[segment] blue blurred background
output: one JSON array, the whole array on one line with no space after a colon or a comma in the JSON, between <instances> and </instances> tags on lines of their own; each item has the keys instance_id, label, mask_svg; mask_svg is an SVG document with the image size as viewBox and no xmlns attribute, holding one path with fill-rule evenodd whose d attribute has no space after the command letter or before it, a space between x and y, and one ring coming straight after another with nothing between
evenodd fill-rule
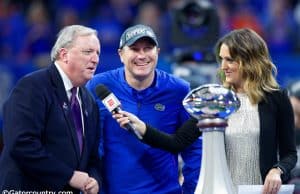
<instances>
[{"instance_id":1,"label":"blue blurred background","mask_svg":"<svg viewBox=\"0 0 300 194\"><path fill-rule=\"evenodd\" d=\"M0 132L2 127L1 115L3 103L18 79L25 74L46 66L50 64L50 52L58 31L64 26L72 24L80 24L92 27L98 30L101 43L101 51L100 62L97 72L101 72L121 66L117 53L121 33L129 26L137 23L141 23L151 26L157 34L161 51L158 67L169 72L186 79L191 82L193 86L208 82L215 82L215 72L217 65L214 60L213 47L218 38L233 29L245 27L251 28L261 35L268 44L273 61L278 68L278 80L283 87L287 86L290 81L300 78L300 1L294 0L196 0L170 0L166 1L156 0L149 1L141 0L68 0L61 1L55 0L44 1L32 0L23 1L19 0L0 0L0 109Z\"/></svg>"}]
</instances>

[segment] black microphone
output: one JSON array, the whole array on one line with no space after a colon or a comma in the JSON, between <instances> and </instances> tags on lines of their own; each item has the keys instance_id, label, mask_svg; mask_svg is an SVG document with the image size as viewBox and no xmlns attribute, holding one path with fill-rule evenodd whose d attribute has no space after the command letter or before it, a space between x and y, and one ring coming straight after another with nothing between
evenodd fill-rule
<instances>
[{"instance_id":1,"label":"black microphone","mask_svg":"<svg viewBox=\"0 0 300 194\"><path fill-rule=\"evenodd\" d=\"M95 91L96 95L102 100L102 102L108 110L109 112L114 113L119 113L120 110L121 112L121 104L119 100L117 98L105 85L101 84L100 84L96 86ZM135 129L131 122L130 122L126 124L125 127L127 130L132 132L136 135L138 139L142 139L142 137L140 133L136 130Z\"/></svg>"}]
</instances>

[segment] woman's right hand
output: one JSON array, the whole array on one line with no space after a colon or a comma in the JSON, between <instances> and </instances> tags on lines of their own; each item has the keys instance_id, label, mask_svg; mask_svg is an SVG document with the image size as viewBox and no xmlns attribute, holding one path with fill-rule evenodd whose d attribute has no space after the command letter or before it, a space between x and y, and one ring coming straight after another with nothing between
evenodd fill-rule
<instances>
[{"instance_id":1,"label":"woman's right hand","mask_svg":"<svg viewBox=\"0 0 300 194\"><path fill-rule=\"evenodd\" d=\"M126 124L131 123L134 127L134 129L138 131L143 137L146 132L146 124L133 114L122 110L117 113L115 113L113 114L113 118L119 123L121 127L127 130L125 126Z\"/></svg>"}]
</instances>

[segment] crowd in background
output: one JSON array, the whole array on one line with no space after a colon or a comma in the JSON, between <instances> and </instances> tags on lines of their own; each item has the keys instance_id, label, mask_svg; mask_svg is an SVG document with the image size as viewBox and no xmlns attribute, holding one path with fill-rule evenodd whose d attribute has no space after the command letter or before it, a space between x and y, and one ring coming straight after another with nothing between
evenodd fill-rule
<instances>
[{"instance_id":1,"label":"crowd in background","mask_svg":"<svg viewBox=\"0 0 300 194\"><path fill-rule=\"evenodd\" d=\"M35 0L22 1L18 0L0 0L0 24L1 28L0 35L0 109L10 90L17 80L25 74L50 64L50 51L55 39L55 34L64 26L72 24L81 24L97 29L101 43L100 65L96 71L100 72L117 67L121 65L117 55L117 50L121 33L129 26L136 23L142 23L151 26L158 36L163 57L172 55L177 48L172 42L171 36L172 30L171 26L174 19L174 13L181 9L188 0L170 0L166 1L154 0L150 1L142 0L66 0L62 1L54 0L49 1ZM300 46L300 1L294 0L211 0L210 2L214 7L219 18L220 36L235 28L248 27L254 30L262 36L267 43L275 63L278 67L281 80L284 86L291 79L296 78L300 71L299 58ZM0 129L2 127L0 110Z\"/></svg>"}]
</instances>

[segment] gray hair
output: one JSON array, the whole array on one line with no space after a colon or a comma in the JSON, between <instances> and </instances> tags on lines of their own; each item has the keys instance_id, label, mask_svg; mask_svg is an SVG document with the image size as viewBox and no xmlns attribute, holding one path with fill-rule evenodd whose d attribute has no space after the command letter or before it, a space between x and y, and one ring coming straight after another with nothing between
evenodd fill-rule
<instances>
[{"instance_id":1,"label":"gray hair","mask_svg":"<svg viewBox=\"0 0 300 194\"><path fill-rule=\"evenodd\" d=\"M91 35L93 34L97 36L97 31L91 28L80 25L70 25L72 26L67 26L62 29L58 34L58 37L51 51L51 61L55 61L57 59L58 53L61 48L67 48L71 46L76 37L81 36Z\"/></svg>"}]
</instances>

